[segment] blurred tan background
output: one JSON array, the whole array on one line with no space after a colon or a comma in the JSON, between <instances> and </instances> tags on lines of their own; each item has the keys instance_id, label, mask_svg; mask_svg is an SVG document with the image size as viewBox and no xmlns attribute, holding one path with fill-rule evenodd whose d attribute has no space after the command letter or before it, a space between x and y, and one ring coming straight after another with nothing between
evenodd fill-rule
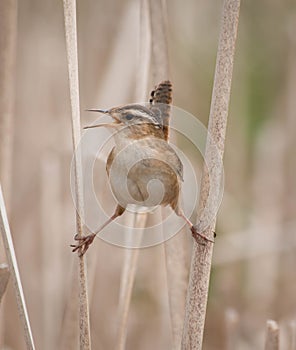
<instances>
[{"instance_id":1,"label":"blurred tan background","mask_svg":"<svg viewBox=\"0 0 296 350\"><path fill-rule=\"evenodd\" d=\"M291 322L296 319L295 231L296 191L295 183L296 109L296 4L292 1L242 0L225 155L225 193L218 217L217 233L204 342L204 350L224 349L226 345L225 315L238 317L239 349L263 349L265 322L269 317L280 322L282 349L288 349ZM62 1L44 0L22 0L18 4L14 107L15 112L12 124L12 162L10 176L11 184L3 189L9 203L9 217L35 341L38 349L63 349L67 331L65 321L71 298L71 282L76 260L69 247L75 232L75 217L69 182L72 151L69 95ZM90 122L92 117L83 112L84 108L96 107L100 108L132 102L139 41L139 3L134 0L78 1L77 7L80 92L83 123ZM185 1L169 0L168 5L169 49L171 79L174 85L174 104L192 113L206 125L209 112L221 13L222 1ZM127 349L170 349L172 340L169 316L168 294L163 246L142 249L131 304L127 342ZM118 298L121 270L125 251L98 239L89 252L89 261L96 265L89 277L92 337L93 349L114 349ZM10 284L1 306L1 349L24 349L23 333L19 323L13 290ZM192 238L187 231L189 252ZM0 262L6 261L3 251ZM186 259L189 267L190 251ZM102 174L102 184L107 176Z\"/></svg>"}]
</instances>

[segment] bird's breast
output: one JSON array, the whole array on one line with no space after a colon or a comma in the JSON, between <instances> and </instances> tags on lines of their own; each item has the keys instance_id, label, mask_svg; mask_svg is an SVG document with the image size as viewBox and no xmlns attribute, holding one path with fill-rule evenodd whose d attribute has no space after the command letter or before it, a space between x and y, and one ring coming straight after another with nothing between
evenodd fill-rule
<instances>
[{"instance_id":1,"label":"bird's breast","mask_svg":"<svg viewBox=\"0 0 296 350\"><path fill-rule=\"evenodd\" d=\"M112 191L119 204L125 207L129 204L134 204L144 206L151 206L172 204L177 201L180 189L180 184L182 176L182 165L179 158L171 147L164 140L138 140L134 142L127 143L122 147L115 146L110 155L107 164L107 170Z\"/></svg>"}]
</instances>

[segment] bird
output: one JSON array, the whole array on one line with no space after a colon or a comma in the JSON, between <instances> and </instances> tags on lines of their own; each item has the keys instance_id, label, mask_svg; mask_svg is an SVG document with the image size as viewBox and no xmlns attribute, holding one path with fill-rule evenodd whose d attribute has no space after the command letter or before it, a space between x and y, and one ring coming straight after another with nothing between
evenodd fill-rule
<instances>
[{"instance_id":1,"label":"bird","mask_svg":"<svg viewBox=\"0 0 296 350\"><path fill-rule=\"evenodd\" d=\"M148 106L139 104L130 104L108 109L91 109L87 111L97 112L111 116L113 122L87 126L83 129L105 127L112 131L115 145L107 157L106 170L110 186L117 201L117 205L113 214L96 232L83 236L76 234L73 239L78 242L71 245L73 253L78 251L80 256L84 255L96 236L109 224L124 213L128 205L133 204L146 207L163 206L170 206L177 216L182 217L189 226L194 237L200 236L209 243L214 241L199 231L185 215L180 204L180 196L183 179L183 165L177 154L169 143L169 125L172 97L172 83L168 79L159 83L151 92ZM156 185L149 190L148 185L151 180L156 180Z\"/></svg>"}]
</instances>

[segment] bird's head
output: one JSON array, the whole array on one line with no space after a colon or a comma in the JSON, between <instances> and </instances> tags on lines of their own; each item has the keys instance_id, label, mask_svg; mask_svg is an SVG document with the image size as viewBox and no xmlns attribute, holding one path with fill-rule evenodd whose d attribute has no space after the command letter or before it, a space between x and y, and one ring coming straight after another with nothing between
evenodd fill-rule
<instances>
[{"instance_id":1,"label":"bird's head","mask_svg":"<svg viewBox=\"0 0 296 350\"><path fill-rule=\"evenodd\" d=\"M87 111L102 113L111 116L114 122L87 126L83 128L86 129L104 126L108 128L122 131L130 136L134 136L136 138L145 136L151 134L157 134L162 133L163 126L162 121L161 113L156 109L152 110L144 106L137 104L128 105L111 108L107 110L99 109L90 109Z\"/></svg>"}]
</instances>

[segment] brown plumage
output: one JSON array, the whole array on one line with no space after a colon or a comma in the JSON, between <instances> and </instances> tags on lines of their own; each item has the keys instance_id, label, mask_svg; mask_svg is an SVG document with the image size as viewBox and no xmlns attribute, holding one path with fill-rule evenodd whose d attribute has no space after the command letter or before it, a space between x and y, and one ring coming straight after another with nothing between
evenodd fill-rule
<instances>
[{"instance_id":1,"label":"brown plumage","mask_svg":"<svg viewBox=\"0 0 296 350\"><path fill-rule=\"evenodd\" d=\"M129 204L151 207L158 205L166 206L170 205L177 215L182 217L189 225L193 234L208 239L196 231L196 229L185 215L179 205L179 198L183 176L183 167L180 159L168 142L170 117L172 97L172 85L170 81L162 81L151 93L149 108L138 104L115 107L108 110L93 110L110 115L113 119L113 123L98 125L92 127L105 126L116 131L113 135L115 144L107 159L106 168L110 185L118 203L117 207L113 215L100 228L97 232L81 238L76 235L75 239L80 242L73 246L73 251L79 250L80 254L84 254L96 235L107 225L117 217L123 214ZM155 185L149 194L147 185L153 180L158 180Z\"/></svg>"}]
</instances>

